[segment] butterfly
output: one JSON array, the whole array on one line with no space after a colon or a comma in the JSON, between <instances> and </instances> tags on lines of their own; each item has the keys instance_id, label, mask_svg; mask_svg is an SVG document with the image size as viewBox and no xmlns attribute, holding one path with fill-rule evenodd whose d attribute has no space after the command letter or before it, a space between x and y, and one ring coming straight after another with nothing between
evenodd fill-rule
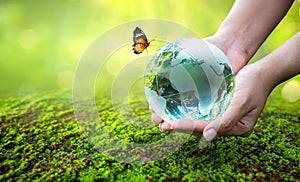
<instances>
[{"instance_id":1,"label":"butterfly","mask_svg":"<svg viewBox=\"0 0 300 182\"><path fill-rule=\"evenodd\" d=\"M133 32L133 40L134 44L132 46L133 48L132 49L135 54L139 54L143 52L150 44L150 41L149 43L145 34L141 29L142 28L136 27Z\"/></svg>"}]
</instances>

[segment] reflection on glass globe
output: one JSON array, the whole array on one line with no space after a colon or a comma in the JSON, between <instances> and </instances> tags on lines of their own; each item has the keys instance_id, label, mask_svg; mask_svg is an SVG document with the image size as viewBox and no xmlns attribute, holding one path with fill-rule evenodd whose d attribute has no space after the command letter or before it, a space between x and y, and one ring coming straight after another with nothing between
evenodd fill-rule
<instances>
[{"instance_id":1,"label":"reflection on glass globe","mask_svg":"<svg viewBox=\"0 0 300 182\"><path fill-rule=\"evenodd\" d=\"M168 43L159 49L150 61L147 66L144 80L146 97L152 109L162 118L167 122L171 122L178 119L189 119L212 120L222 115L227 108L233 95L234 83L234 77L232 68L227 58L221 50L212 44L201 39L189 38L175 40Z\"/></svg>"}]
</instances>

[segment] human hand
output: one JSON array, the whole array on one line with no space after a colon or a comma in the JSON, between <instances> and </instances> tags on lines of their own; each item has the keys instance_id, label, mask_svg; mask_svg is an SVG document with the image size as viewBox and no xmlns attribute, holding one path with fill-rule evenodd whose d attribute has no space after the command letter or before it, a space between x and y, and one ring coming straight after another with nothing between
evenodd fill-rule
<instances>
[{"instance_id":1,"label":"human hand","mask_svg":"<svg viewBox=\"0 0 300 182\"><path fill-rule=\"evenodd\" d=\"M241 50L241 46L237 45L237 43L233 43L230 38L224 38L220 36L216 35L204 39L207 41L215 45L223 51L230 61L233 68L235 74L238 73L241 68L245 66L245 65L249 60L250 58L245 50ZM155 123L159 123L159 127L161 131L168 131L172 130L170 124L164 121L150 108L150 110L152 113L152 121ZM202 136L202 132L206 124L208 124L208 121L202 121L201 123L197 122L195 126L194 134L201 134ZM191 122L184 122L186 123L184 126L177 128L177 131L181 131L184 132L191 129L194 124L193 120L188 120Z\"/></svg>"},{"instance_id":2,"label":"human hand","mask_svg":"<svg viewBox=\"0 0 300 182\"><path fill-rule=\"evenodd\" d=\"M236 85L234 95L232 99L231 103L226 111L222 116L217 119L212 121L194 120L189 119L177 120L170 124L164 121L156 114L152 110L152 119L154 123L160 123L159 127L161 131L175 131L187 133L192 133L196 135L202 135L209 141L213 140L216 136L227 135L231 135L246 136L250 135L255 124L259 116L262 111L265 104L267 98L273 87L269 85L268 81L263 74L260 68L254 62L254 64L246 66L240 71L236 77Z\"/></svg>"}]
</instances>

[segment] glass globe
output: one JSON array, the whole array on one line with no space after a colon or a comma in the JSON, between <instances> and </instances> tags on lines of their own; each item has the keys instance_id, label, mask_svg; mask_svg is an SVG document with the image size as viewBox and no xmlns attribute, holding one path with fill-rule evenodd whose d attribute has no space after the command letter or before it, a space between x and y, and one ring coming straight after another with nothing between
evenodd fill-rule
<instances>
[{"instance_id":1,"label":"glass globe","mask_svg":"<svg viewBox=\"0 0 300 182\"><path fill-rule=\"evenodd\" d=\"M161 118L168 122L180 119L212 120L222 115L227 108L232 98L235 84L233 70L228 59L220 49L208 42L200 39L190 38L176 40L168 43L159 49L150 61L147 66L144 79L145 93L150 106Z\"/></svg>"}]
</instances>

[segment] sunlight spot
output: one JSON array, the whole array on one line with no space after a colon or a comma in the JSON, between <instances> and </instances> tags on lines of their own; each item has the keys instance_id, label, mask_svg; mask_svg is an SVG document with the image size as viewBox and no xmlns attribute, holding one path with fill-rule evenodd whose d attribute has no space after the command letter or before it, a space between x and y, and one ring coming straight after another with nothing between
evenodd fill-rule
<instances>
[{"instance_id":1,"label":"sunlight spot","mask_svg":"<svg viewBox=\"0 0 300 182\"><path fill-rule=\"evenodd\" d=\"M282 96L285 100L289 102L293 102L297 101L300 97L300 82L296 80L291 80L293 81L290 81L284 85L281 91Z\"/></svg>"},{"instance_id":2,"label":"sunlight spot","mask_svg":"<svg viewBox=\"0 0 300 182\"><path fill-rule=\"evenodd\" d=\"M21 47L25 49L31 49L37 44L38 38L37 34L36 33L33 29L28 29L21 31L19 34L19 38L18 40Z\"/></svg>"}]
</instances>

